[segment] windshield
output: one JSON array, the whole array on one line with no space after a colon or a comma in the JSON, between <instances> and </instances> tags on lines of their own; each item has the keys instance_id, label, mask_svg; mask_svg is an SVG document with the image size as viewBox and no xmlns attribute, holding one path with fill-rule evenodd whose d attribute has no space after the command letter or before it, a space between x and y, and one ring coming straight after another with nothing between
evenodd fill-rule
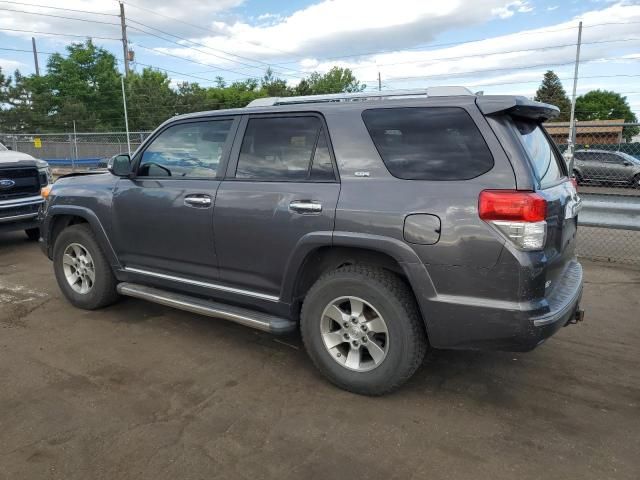
<instances>
[{"instance_id":1,"label":"windshield","mask_svg":"<svg viewBox=\"0 0 640 480\"><path fill-rule=\"evenodd\" d=\"M555 184L565 176L564 172L561 166L562 159L556 153L540 126L533 122L519 120L515 120L515 124L519 132L519 137L530 158L534 170L542 188Z\"/></svg>"}]
</instances>

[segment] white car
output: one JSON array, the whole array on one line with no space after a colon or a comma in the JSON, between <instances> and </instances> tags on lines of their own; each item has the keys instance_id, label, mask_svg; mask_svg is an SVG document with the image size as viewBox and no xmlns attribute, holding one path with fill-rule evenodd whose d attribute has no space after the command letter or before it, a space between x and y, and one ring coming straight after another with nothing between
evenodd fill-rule
<instances>
[{"instance_id":1,"label":"white car","mask_svg":"<svg viewBox=\"0 0 640 480\"><path fill-rule=\"evenodd\" d=\"M48 163L35 158L27 154L10 150L0 143L0 232L19 230L24 230L31 241L39 239L38 217L39 209L44 200L43 194L52 182L52 175Z\"/></svg>"}]
</instances>

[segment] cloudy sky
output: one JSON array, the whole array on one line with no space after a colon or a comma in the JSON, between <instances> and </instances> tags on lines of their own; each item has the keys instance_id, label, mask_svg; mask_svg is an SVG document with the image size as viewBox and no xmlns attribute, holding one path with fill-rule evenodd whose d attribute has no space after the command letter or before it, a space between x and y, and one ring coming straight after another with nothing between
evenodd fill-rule
<instances>
[{"instance_id":1,"label":"cloudy sky","mask_svg":"<svg viewBox=\"0 0 640 480\"><path fill-rule=\"evenodd\" d=\"M139 70L150 65L168 72L174 81L195 81L207 86L219 75L229 81L262 76L267 65L293 85L312 70L325 71L335 65L349 67L370 88L376 88L379 71L384 89L419 88L435 85L462 85L489 93L515 93L532 97L545 70L554 69L570 92L579 21L584 21L578 94L598 87L622 92L640 117L640 1L574 0L323 0L180 0L125 0L129 39L137 58L132 68ZM0 66L6 71L34 72L30 36L36 36L41 65L46 64L47 52L63 51L65 44L89 36L122 59L117 0L0 0Z\"/></svg>"}]
</instances>

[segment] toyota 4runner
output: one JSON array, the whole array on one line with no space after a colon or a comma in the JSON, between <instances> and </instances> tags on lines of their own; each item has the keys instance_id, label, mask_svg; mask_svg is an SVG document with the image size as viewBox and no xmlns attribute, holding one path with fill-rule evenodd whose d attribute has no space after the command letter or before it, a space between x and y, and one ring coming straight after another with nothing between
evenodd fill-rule
<instances>
[{"instance_id":1,"label":"toyota 4runner","mask_svg":"<svg viewBox=\"0 0 640 480\"><path fill-rule=\"evenodd\" d=\"M55 182L42 213L42 247L52 261L60 289L73 305L86 309L104 308L123 294L200 314L223 318L272 333L300 330L307 352L320 371L337 386L362 394L382 394L397 388L418 369L428 348L530 350L564 326L581 318L582 269L574 254L580 201L561 156L541 124L559 113L556 107L513 96L477 96L462 87L435 87L424 91L369 93L258 99L245 108L183 115L167 120L132 154L113 157L107 173L77 175Z\"/></svg>"}]
</instances>

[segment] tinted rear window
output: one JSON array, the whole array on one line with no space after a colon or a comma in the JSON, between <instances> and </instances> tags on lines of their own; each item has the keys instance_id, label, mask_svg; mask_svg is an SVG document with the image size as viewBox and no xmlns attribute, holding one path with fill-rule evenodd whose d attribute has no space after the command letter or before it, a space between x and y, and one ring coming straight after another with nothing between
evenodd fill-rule
<instances>
[{"instance_id":1,"label":"tinted rear window","mask_svg":"<svg viewBox=\"0 0 640 480\"><path fill-rule=\"evenodd\" d=\"M465 109L448 107L412 107L414 108L374 109L364 111L362 116L365 124L389 172L398 178L416 180L464 180L476 177L490 170L495 162L479 130Z\"/></svg>"},{"instance_id":2,"label":"tinted rear window","mask_svg":"<svg viewBox=\"0 0 640 480\"><path fill-rule=\"evenodd\" d=\"M515 120L515 123L518 130L520 139L530 158L534 170L542 188L544 188L555 184L565 176L560 164L563 160L556 153L550 142L540 126L534 122Z\"/></svg>"}]
</instances>

